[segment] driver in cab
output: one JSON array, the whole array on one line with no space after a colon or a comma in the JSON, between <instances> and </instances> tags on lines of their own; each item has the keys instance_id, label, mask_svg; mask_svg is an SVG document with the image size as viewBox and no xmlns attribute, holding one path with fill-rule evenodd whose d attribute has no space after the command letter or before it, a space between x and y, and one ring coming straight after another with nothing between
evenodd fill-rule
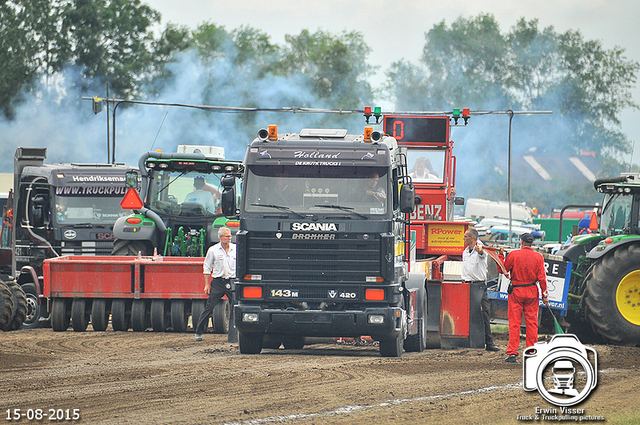
<instances>
[{"instance_id":1,"label":"driver in cab","mask_svg":"<svg viewBox=\"0 0 640 425\"><path fill-rule=\"evenodd\" d=\"M205 182L204 177L194 177L194 186L195 190L190 193L185 197L184 202L191 202L198 203L202 205L207 213L214 214L216 209L214 200L210 191L204 190Z\"/></svg>"}]
</instances>

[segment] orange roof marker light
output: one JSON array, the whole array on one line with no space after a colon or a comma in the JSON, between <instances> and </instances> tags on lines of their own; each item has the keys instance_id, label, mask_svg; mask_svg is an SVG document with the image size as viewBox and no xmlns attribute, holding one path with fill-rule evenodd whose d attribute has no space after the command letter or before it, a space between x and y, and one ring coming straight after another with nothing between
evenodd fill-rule
<instances>
[{"instance_id":1,"label":"orange roof marker light","mask_svg":"<svg viewBox=\"0 0 640 425\"><path fill-rule=\"evenodd\" d=\"M365 127L364 130L364 141L367 142L371 142L371 135L373 131L373 127Z\"/></svg>"},{"instance_id":2,"label":"orange roof marker light","mask_svg":"<svg viewBox=\"0 0 640 425\"><path fill-rule=\"evenodd\" d=\"M268 139L271 140L278 140L277 125L269 125L268 128Z\"/></svg>"}]
</instances>

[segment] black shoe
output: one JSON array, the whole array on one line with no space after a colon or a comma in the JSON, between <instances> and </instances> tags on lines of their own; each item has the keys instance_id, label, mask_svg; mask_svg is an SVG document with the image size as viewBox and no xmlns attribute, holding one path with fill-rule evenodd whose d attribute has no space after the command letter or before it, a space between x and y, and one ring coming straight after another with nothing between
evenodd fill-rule
<instances>
[{"instance_id":1,"label":"black shoe","mask_svg":"<svg viewBox=\"0 0 640 425\"><path fill-rule=\"evenodd\" d=\"M491 343L486 345L486 350L488 351L495 352L500 351L500 348L495 345L496 344Z\"/></svg>"},{"instance_id":2,"label":"black shoe","mask_svg":"<svg viewBox=\"0 0 640 425\"><path fill-rule=\"evenodd\" d=\"M508 355L505 359L505 362L508 363L516 363L517 361L517 356L514 354L510 354L512 355Z\"/></svg>"}]
</instances>

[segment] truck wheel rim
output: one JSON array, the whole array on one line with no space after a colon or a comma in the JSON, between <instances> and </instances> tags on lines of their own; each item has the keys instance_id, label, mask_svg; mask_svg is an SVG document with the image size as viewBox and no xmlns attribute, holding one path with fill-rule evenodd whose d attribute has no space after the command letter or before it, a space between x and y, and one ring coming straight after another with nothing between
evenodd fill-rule
<instances>
[{"instance_id":1,"label":"truck wheel rim","mask_svg":"<svg viewBox=\"0 0 640 425\"><path fill-rule=\"evenodd\" d=\"M620 282L617 288L616 295L616 303L619 310L623 317L632 324L640 326L640 270L636 270L626 275Z\"/></svg>"}]
</instances>

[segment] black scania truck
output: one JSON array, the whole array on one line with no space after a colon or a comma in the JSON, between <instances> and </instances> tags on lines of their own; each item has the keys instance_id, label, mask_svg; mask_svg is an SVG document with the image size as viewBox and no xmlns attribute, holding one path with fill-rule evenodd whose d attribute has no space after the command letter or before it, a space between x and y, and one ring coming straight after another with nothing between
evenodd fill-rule
<instances>
[{"instance_id":1,"label":"black scania truck","mask_svg":"<svg viewBox=\"0 0 640 425\"><path fill-rule=\"evenodd\" d=\"M350 337L369 336L378 341L382 357L399 357L403 351L423 351L426 338L426 298L424 273L409 274L407 266L409 214L415 205L414 190L407 173L406 157L398 147L396 140L366 127L364 134L352 135L341 129L304 129L299 133L278 136L276 126L270 126L269 130L261 130L246 152L242 200L240 208L240 229L237 235L237 277L234 321L239 334L240 353L257 354L264 348L301 349L307 337Z\"/></svg>"}]
</instances>

